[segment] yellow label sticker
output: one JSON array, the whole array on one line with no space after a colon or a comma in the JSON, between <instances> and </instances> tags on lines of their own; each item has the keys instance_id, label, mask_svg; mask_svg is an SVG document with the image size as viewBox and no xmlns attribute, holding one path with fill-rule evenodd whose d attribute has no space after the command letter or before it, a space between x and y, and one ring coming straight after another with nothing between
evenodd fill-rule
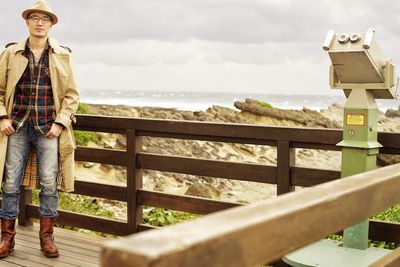
<instances>
[{"instance_id":1,"label":"yellow label sticker","mask_svg":"<svg viewBox=\"0 0 400 267\"><path fill-rule=\"evenodd\" d=\"M347 115L346 113L346 124L349 125L364 126L365 124L365 114L352 113L348 113Z\"/></svg>"}]
</instances>

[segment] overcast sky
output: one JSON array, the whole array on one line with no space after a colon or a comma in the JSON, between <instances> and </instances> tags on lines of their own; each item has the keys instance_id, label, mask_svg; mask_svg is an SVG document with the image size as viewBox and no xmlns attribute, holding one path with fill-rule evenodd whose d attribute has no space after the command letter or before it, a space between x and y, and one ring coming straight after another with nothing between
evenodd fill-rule
<instances>
[{"instance_id":1,"label":"overcast sky","mask_svg":"<svg viewBox=\"0 0 400 267\"><path fill-rule=\"evenodd\" d=\"M73 49L81 90L90 89L131 90L145 91L156 90L183 91L222 91L297 94L328 94L333 93L328 84L328 70L330 62L327 54L321 48L327 31L332 29L339 33L346 32L365 32L368 27L376 28L376 38L386 57L392 58L395 63L400 64L400 1L346 0L215 0L47 0L59 18L50 35ZM26 38L28 33L20 13L34 2L29 0L7 1L1 0L0 5L0 43L4 44Z\"/></svg>"}]
</instances>

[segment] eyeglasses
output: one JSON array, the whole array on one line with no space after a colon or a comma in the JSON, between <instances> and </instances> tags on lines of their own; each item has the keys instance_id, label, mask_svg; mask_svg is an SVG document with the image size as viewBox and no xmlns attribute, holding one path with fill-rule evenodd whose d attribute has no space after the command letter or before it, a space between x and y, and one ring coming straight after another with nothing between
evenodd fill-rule
<instances>
[{"instance_id":1,"label":"eyeglasses","mask_svg":"<svg viewBox=\"0 0 400 267\"><path fill-rule=\"evenodd\" d=\"M33 22L37 23L41 20L43 24L47 24L51 22L51 18L49 17L41 17L43 18L36 16L32 16L27 19L31 20Z\"/></svg>"}]
</instances>

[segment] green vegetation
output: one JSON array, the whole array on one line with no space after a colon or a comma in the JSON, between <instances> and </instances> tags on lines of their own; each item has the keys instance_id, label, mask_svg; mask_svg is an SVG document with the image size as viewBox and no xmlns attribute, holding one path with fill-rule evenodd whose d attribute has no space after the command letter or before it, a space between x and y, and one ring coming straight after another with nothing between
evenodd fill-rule
<instances>
[{"instance_id":1,"label":"green vegetation","mask_svg":"<svg viewBox=\"0 0 400 267\"><path fill-rule=\"evenodd\" d=\"M263 107L265 108L272 109L273 109L273 106L269 103L261 101L258 101L258 104Z\"/></svg>"},{"instance_id":2,"label":"green vegetation","mask_svg":"<svg viewBox=\"0 0 400 267\"><path fill-rule=\"evenodd\" d=\"M153 226L157 226L157 227L170 225L182 222L187 220L191 220L199 217L200 215L193 214L182 212L173 211L165 209L148 207L144 207L144 217L143 219L144 223L149 224Z\"/></svg>"},{"instance_id":3,"label":"green vegetation","mask_svg":"<svg viewBox=\"0 0 400 267\"><path fill-rule=\"evenodd\" d=\"M74 131L74 135L75 137L76 143L83 146L87 146L90 141L92 142L100 145L101 144L101 140L99 138L94 132L82 131ZM80 102L77 113L80 114L88 114L90 113L90 109L88 105Z\"/></svg>"},{"instance_id":4,"label":"green vegetation","mask_svg":"<svg viewBox=\"0 0 400 267\"><path fill-rule=\"evenodd\" d=\"M383 221L398 222L400 222L400 204L398 204L388 209L383 211L378 214L371 217L371 219Z\"/></svg>"},{"instance_id":5,"label":"green vegetation","mask_svg":"<svg viewBox=\"0 0 400 267\"><path fill-rule=\"evenodd\" d=\"M97 199L86 196L78 195L67 193L59 192L59 209L69 211L90 215L111 218L115 217L114 216L113 212L105 209L98 204ZM39 190L32 190L33 200L34 205L39 203Z\"/></svg>"},{"instance_id":6,"label":"green vegetation","mask_svg":"<svg viewBox=\"0 0 400 267\"><path fill-rule=\"evenodd\" d=\"M74 131L74 134L76 142L78 145L87 146L90 141L95 143L99 145L101 144L101 141L99 137L94 132L82 131Z\"/></svg>"},{"instance_id":7,"label":"green vegetation","mask_svg":"<svg viewBox=\"0 0 400 267\"><path fill-rule=\"evenodd\" d=\"M91 113L90 110L90 109L88 105L84 103L80 103L78 107L77 114L87 114Z\"/></svg>"},{"instance_id":8,"label":"green vegetation","mask_svg":"<svg viewBox=\"0 0 400 267\"><path fill-rule=\"evenodd\" d=\"M62 210L85 214L95 216L110 218L115 218L114 214L113 212L102 207L98 202L96 198L68 193L59 192L59 209ZM144 215L143 222L158 227L170 225L193 219L200 217L200 215L193 214L168 210L159 208L147 207L145 205L143 213ZM39 194L40 190L36 189L32 191L33 204L39 205Z\"/></svg>"}]
</instances>

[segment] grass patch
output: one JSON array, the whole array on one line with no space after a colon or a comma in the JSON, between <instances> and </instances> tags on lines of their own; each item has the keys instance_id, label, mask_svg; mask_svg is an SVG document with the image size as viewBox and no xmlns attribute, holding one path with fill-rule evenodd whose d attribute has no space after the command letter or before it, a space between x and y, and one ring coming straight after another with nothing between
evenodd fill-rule
<instances>
[{"instance_id":1,"label":"grass patch","mask_svg":"<svg viewBox=\"0 0 400 267\"><path fill-rule=\"evenodd\" d=\"M193 219L200 217L200 215L183 212L173 211L165 209L159 208L148 207L144 207L143 212L143 219L144 223L154 226L159 227L170 225Z\"/></svg>"},{"instance_id":2,"label":"grass patch","mask_svg":"<svg viewBox=\"0 0 400 267\"><path fill-rule=\"evenodd\" d=\"M91 113L90 108L87 104L83 103L80 103L78 107L77 114L89 114Z\"/></svg>"},{"instance_id":3,"label":"grass patch","mask_svg":"<svg viewBox=\"0 0 400 267\"><path fill-rule=\"evenodd\" d=\"M272 109L273 109L273 106L269 103L261 101L258 101L258 104L263 107L265 108Z\"/></svg>"},{"instance_id":4,"label":"grass patch","mask_svg":"<svg viewBox=\"0 0 400 267\"><path fill-rule=\"evenodd\" d=\"M95 132L81 131L75 130L74 132L75 140L78 145L87 146L89 142L93 142L99 145L101 145L101 141L99 137L97 136Z\"/></svg>"},{"instance_id":5,"label":"grass patch","mask_svg":"<svg viewBox=\"0 0 400 267\"><path fill-rule=\"evenodd\" d=\"M400 204L398 204L373 216L372 215L371 219L383 221L398 222L400 222Z\"/></svg>"},{"instance_id":6,"label":"grass patch","mask_svg":"<svg viewBox=\"0 0 400 267\"><path fill-rule=\"evenodd\" d=\"M99 138L94 132L84 131L74 131L75 140L78 145L87 146L90 141L91 141L99 145L101 144L101 140ZM84 103L80 103L78 107L77 113L80 114L89 114L91 113L90 108L87 104Z\"/></svg>"},{"instance_id":7,"label":"grass patch","mask_svg":"<svg viewBox=\"0 0 400 267\"><path fill-rule=\"evenodd\" d=\"M97 199L86 196L80 195L71 194L69 193L59 192L59 209L63 210L95 216L105 217L110 218L114 218L114 212L105 209L98 204ZM39 189L34 189L36 190L32 190L33 204L39 204Z\"/></svg>"}]
</instances>

